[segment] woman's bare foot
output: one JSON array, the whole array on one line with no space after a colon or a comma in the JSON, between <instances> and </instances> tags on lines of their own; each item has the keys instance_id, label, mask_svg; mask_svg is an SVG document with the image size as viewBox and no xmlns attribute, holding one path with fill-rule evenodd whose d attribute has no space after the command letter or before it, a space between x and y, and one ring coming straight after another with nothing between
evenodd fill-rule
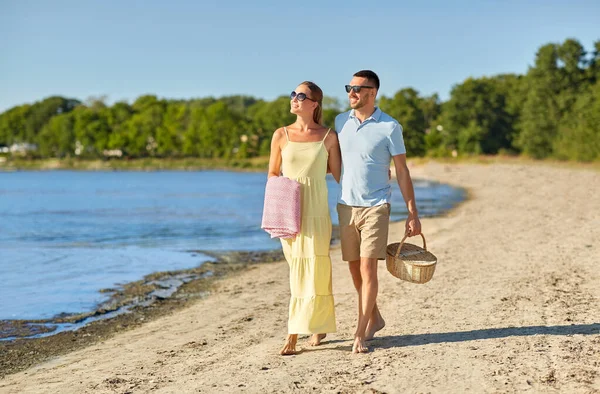
<instances>
[{"instance_id":1,"label":"woman's bare foot","mask_svg":"<svg viewBox=\"0 0 600 394\"><path fill-rule=\"evenodd\" d=\"M385 327L385 322L381 315L379 313L378 316L375 318L370 319L366 330L365 340L370 340L374 338L375 333L379 331Z\"/></svg>"},{"instance_id":2,"label":"woman's bare foot","mask_svg":"<svg viewBox=\"0 0 600 394\"><path fill-rule=\"evenodd\" d=\"M286 340L286 342L284 346L280 351L280 355L293 355L297 353L296 348L297 339L298 335L296 334L289 334Z\"/></svg>"},{"instance_id":3,"label":"woman's bare foot","mask_svg":"<svg viewBox=\"0 0 600 394\"><path fill-rule=\"evenodd\" d=\"M364 342L364 339L358 336L356 336L354 342L352 350L353 353L366 353L369 351Z\"/></svg>"},{"instance_id":4,"label":"woman's bare foot","mask_svg":"<svg viewBox=\"0 0 600 394\"><path fill-rule=\"evenodd\" d=\"M320 345L322 340L326 337L326 334L313 334L310 338L307 343L310 346L318 346Z\"/></svg>"}]
</instances>

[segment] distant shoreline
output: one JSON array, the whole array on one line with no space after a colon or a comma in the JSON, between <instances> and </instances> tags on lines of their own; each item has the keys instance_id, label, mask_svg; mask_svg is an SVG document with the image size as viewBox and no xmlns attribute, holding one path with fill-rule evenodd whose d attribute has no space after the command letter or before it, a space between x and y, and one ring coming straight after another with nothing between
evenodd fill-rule
<instances>
[{"instance_id":1,"label":"distant shoreline","mask_svg":"<svg viewBox=\"0 0 600 394\"><path fill-rule=\"evenodd\" d=\"M247 172L267 172L270 157L256 157L247 159L167 158L113 159L108 160L68 158L64 159L41 159L9 158L5 161L0 161L0 172L25 171L41 171L62 170L85 171L192 171L215 170ZM488 164L501 163L540 165L546 165L575 168L589 168L600 170L600 161L590 162L563 161L548 159L538 160L520 156L492 155L485 156L468 156L453 158L408 157L409 165L420 165L432 162L447 164Z\"/></svg>"},{"instance_id":2,"label":"distant shoreline","mask_svg":"<svg viewBox=\"0 0 600 394\"><path fill-rule=\"evenodd\" d=\"M248 159L215 159L193 158L180 158L176 159L166 158L120 159L103 160L69 159L8 159L0 164L0 171L23 171L31 170L36 171L59 170L92 171L167 171L176 170L183 171L218 170L253 171L257 172L262 171L266 172L268 167L268 157L259 157Z\"/></svg>"}]
</instances>

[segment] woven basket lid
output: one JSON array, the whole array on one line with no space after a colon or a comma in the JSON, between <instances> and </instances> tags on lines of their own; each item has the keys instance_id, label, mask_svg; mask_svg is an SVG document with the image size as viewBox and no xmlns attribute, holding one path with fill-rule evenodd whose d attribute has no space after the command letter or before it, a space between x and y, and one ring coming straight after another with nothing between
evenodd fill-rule
<instances>
[{"instance_id":1,"label":"woven basket lid","mask_svg":"<svg viewBox=\"0 0 600 394\"><path fill-rule=\"evenodd\" d=\"M400 260L415 265L421 265L423 266L436 264L437 260L436 256L427 250L426 241L424 235L420 234L423 240L423 247L408 243L404 243L408 236L406 234L400 243L393 243L388 246L386 251L388 256L394 257L396 260Z\"/></svg>"}]
</instances>

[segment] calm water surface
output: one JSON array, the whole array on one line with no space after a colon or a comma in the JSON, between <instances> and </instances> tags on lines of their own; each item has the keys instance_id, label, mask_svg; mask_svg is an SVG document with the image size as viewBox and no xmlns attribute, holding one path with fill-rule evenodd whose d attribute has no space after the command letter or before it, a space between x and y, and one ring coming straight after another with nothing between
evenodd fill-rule
<instances>
[{"instance_id":1,"label":"calm water surface","mask_svg":"<svg viewBox=\"0 0 600 394\"><path fill-rule=\"evenodd\" d=\"M52 171L0 173L0 319L44 319L63 313L76 313L91 310L107 298L99 290L139 279L152 272L192 268L210 259L193 250L268 250L279 248L280 244L260 229L266 174L212 171L192 172L87 172ZM431 216L448 209L464 198L464 192L446 185L415 180L415 190L421 216ZM399 220L405 217L404 203L397 185L393 188L392 219ZM338 223L335 208L337 185L331 177L329 181L329 200L333 222Z\"/></svg>"}]
</instances>

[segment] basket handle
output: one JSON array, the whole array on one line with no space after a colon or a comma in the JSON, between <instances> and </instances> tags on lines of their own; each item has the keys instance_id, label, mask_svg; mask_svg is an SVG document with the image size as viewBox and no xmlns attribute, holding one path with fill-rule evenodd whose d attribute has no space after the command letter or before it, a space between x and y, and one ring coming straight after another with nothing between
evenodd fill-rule
<instances>
[{"instance_id":1,"label":"basket handle","mask_svg":"<svg viewBox=\"0 0 600 394\"><path fill-rule=\"evenodd\" d=\"M407 235L406 233L401 241L400 245L399 245L395 254L395 259L399 258L402 247L405 241L408 237L408 233ZM420 233L421 236L423 240L423 248L426 252L427 250L426 241L424 236L423 233Z\"/></svg>"}]
</instances>

